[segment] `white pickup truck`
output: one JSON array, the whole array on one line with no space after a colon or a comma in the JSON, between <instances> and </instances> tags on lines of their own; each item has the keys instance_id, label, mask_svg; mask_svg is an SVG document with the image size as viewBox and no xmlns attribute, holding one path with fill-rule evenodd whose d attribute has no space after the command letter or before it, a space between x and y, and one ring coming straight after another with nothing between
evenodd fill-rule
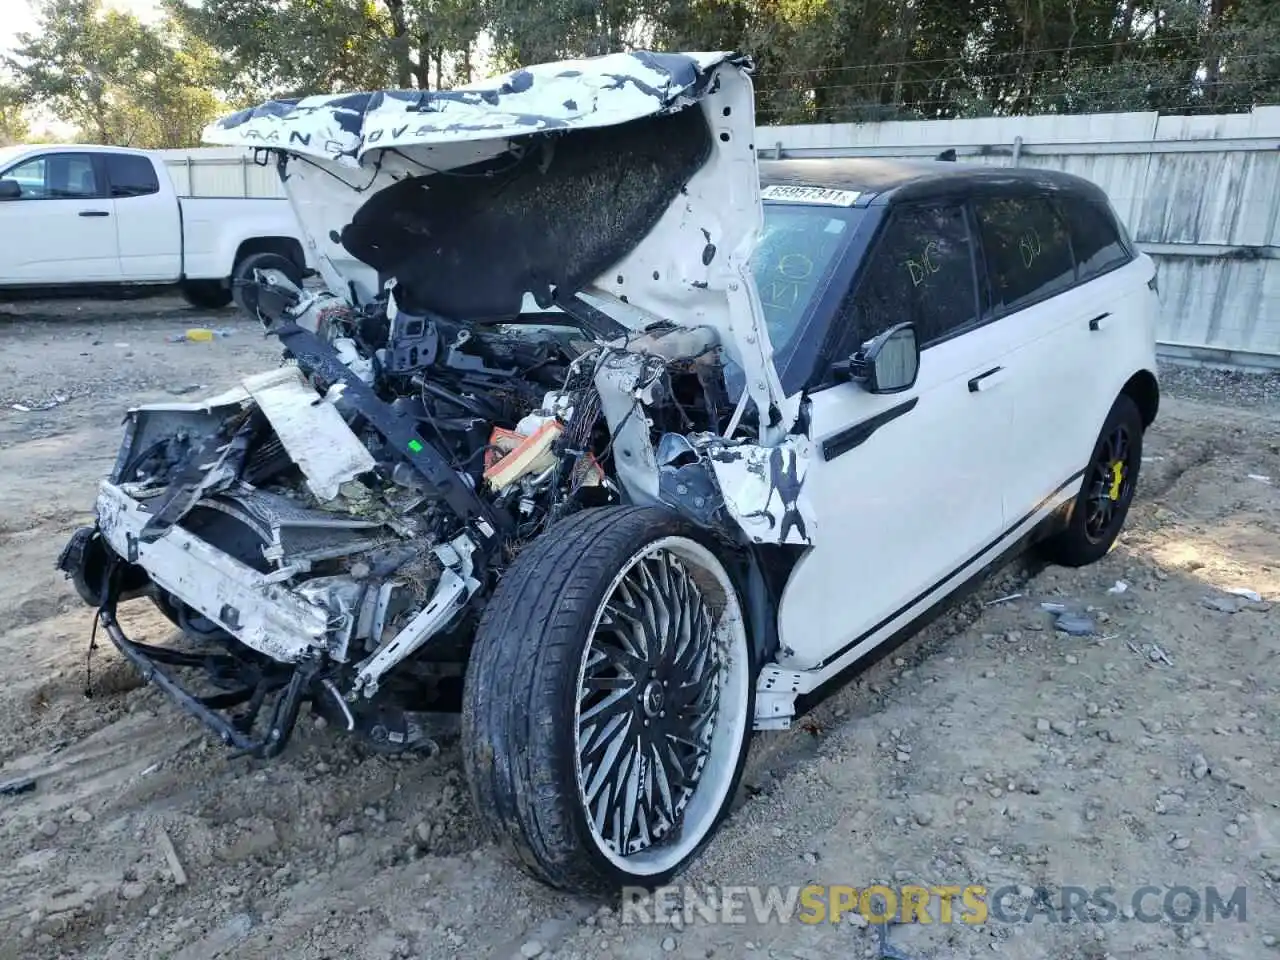
<instances>
[{"instance_id":1,"label":"white pickup truck","mask_svg":"<svg viewBox=\"0 0 1280 960\"><path fill-rule=\"evenodd\" d=\"M202 308L221 308L238 298L236 280L251 278L255 268L275 268L298 283L313 267L308 247L287 198L179 198L161 155L118 147L49 144L0 147L0 283L0 296L72 290L91 292L109 289L177 285L189 303Z\"/></svg>"}]
</instances>

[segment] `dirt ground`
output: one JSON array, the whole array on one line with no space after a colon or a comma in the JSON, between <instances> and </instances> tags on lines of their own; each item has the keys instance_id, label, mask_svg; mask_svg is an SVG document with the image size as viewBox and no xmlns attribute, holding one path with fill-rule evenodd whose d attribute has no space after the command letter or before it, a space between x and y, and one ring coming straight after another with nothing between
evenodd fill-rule
<instances>
[{"instance_id":1,"label":"dirt ground","mask_svg":"<svg viewBox=\"0 0 1280 960\"><path fill-rule=\"evenodd\" d=\"M71 528L89 520L96 480L109 470L127 405L221 386L277 360L275 344L227 311L209 317L165 299L106 304L22 304L0 314L0 657L0 782L33 775L36 789L0 799L0 958L238 958L677 957L1121 958L1139 956L1280 957L1280 796L1276 657L1280 649L1280 380L1175 370L1159 421L1149 435L1138 497L1121 545L1099 565L1077 572L1014 563L904 646L832 695L792 731L758 736L735 814L684 881L696 884L978 884L1022 890L1009 912L1021 915L1035 887L1111 885L1121 912L974 925L710 924L699 917L660 926L624 924L618 910L548 891L502 860L476 829L455 744L444 738L438 756L395 760L369 754L306 717L286 755L271 763L234 758L155 690L143 686L107 643L92 659L92 697L85 698L90 615L52 565ZM1139 922L1122 907L1146 883L1161 889L1145 908L1156 911L1167 887L1246 889L1246 919ZM121 610L128 631L154 642L169 636L168 623L141 601ZM1091 637L1057 633L1045 601L1088 613L1097 629ZM168 337L203 322L232 332L209 343L171 343ZM186 877L178 884L163 845L168 838ZM1261 603L1227 592L1255 590Z\"/></svg>"}]
</instances>

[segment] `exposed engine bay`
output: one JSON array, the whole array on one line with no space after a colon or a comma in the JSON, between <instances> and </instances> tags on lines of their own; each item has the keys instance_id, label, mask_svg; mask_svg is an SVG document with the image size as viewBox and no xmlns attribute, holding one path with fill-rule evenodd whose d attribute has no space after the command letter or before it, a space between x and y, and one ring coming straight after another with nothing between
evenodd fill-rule
<instances>
[{"instance_id":1,"label":"exposed engine bay","mask_svg":"<svg viewBox=\"0 0 1280 960\"><path fill-rule=\"evenodd\" d=\"M712 61L631 118L550 137L495 137L488 126L440 147L434 126L379 152L367 186L344 178L352 157L275 144L271 152L302 221L322 249L327 290L300 289L278 272L260 271L244 297L283 349L283 364L207 401L139 407L130 413L115 469L99 490L97 526L78 531L59 561L119 648L149 677L240 749L269 756L285 743L302 702L387 750L412 747L423 738L422 714L456 708L469 646L488 593L524 547L576 510L613 504L662 504L729 542L804 546L814 531L801 491L809 446L778 391L746 264L760 210L753 148L732 138L753 123L741 65ZM148 595L195 646L180 652L128 641L114 618L117 601ZM744 213L733 223L722 202L699 205L699 176L723 191L728 142L751 150L732 187ZM244 142L282 116L275 107L222 122ZM199 667L218 692L200 693L172 679L163 667ZM363 146L371 144L368 117L387 106L365 101ZM352 107L348 99L328 105L340 128Z\"/></svg>"}]
</instances>

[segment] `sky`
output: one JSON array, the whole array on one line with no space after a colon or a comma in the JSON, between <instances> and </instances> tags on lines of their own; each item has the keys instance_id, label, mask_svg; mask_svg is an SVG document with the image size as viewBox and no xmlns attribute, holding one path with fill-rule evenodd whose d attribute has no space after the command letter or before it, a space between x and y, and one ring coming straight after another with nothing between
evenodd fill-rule
<instances>
[{"instance_id":1,"label":"sky","mask_svg":"<svg viewBox=\"0 0 1280 960\"><path fill-rule=\"evenodd\" d=\"M0 0L0 54L7 53L14 47L16 34L34 31L35 25L34 16L27 0ZM159 4L154 0L104 0L104 6L132 12L144 19L150 19L158 15Z\"/></svg>"}]
</instances>

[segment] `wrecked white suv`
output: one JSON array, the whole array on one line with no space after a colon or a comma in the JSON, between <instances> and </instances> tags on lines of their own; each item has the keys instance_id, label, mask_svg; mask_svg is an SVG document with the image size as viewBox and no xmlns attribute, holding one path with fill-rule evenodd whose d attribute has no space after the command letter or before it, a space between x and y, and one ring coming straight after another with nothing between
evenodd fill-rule
<instances>
[{"instance_id":1,"label":"wrecked white suv","mask_svg":"<svg viewBox=\"0 0 1280 960\"><path fill-rule=\"evenodd\" d=\"M59 560L115 645L145 676L238 749L269 757L285 746L303 704L382 750L414 749L432 712L461 710L463 754L477 809L515 858L543 881L581 892L662 881L691 860L726 815L753 730L787 727L802 696L893 639L1001 556L1033 537L1059 562L1087 564L1110 548L1135 491L1143 431L1156 415L1154 267L1134 249L1099 189L1077 178L1042 171L874 160L757 162L749 63L730 54L631 54L532 67L465 90L363 94L269 103L224 119L205 132L210 143L255 146L276 165L327 281L325 292L304 291L268 270L245 292L286 361L205 402L143 406L131 412L116 465L98 493L96 526L78 531ZM151 598L187 637L175 648L130 641L116 620L119 601Z\"/></svg>"}]
</instances>

